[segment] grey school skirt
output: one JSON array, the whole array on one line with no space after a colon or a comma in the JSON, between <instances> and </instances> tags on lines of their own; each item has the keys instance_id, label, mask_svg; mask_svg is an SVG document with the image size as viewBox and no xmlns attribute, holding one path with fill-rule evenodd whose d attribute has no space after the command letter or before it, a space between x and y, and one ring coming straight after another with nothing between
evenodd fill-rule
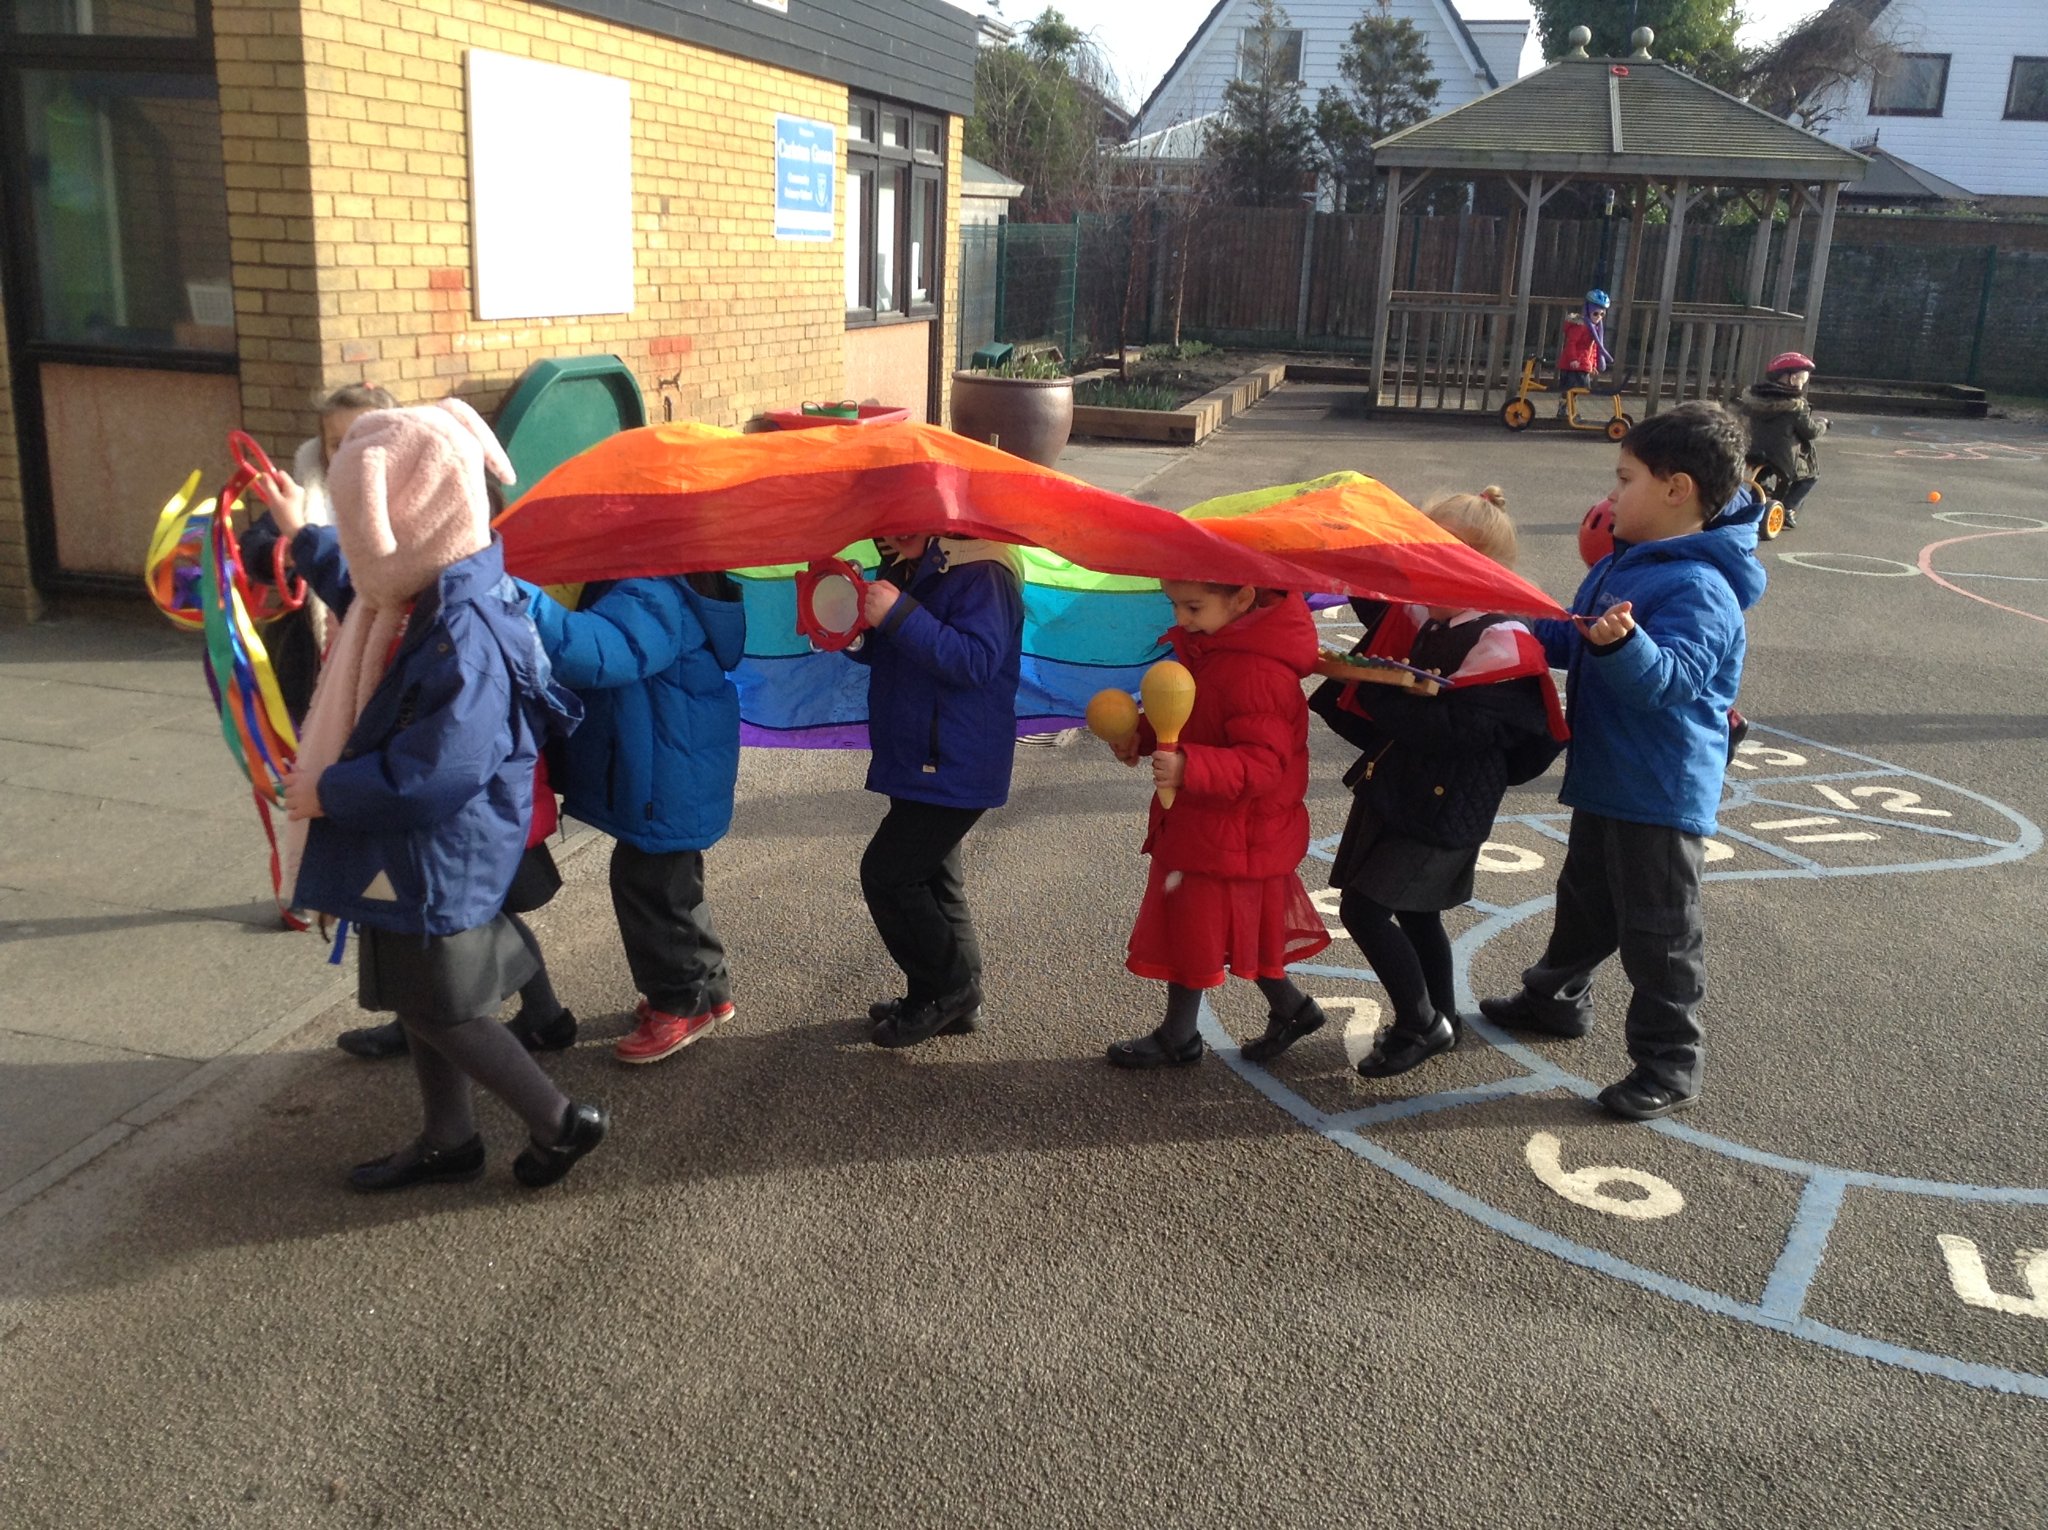
<instances>
[{"instance_id":1,"label":"grey school skirt","mask_svg":"<svg viewBox=\"0 0 2048 1530\"><path fill-rule=\"evenodd\" d=\"M501 913L485 924L453 935L425 936L358 927L359 1005L366 1010L395 1013L404 1021L419 1027L448 1027L495 1014L505 998L517 991L539 971L539 962L510 921Z\"/></svg>"}]
</instances>

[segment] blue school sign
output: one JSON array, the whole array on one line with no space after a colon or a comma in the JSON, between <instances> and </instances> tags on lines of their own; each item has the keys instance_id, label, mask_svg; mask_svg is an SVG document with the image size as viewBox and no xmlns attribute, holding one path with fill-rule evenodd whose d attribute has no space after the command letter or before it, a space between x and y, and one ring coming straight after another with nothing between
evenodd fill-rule
<instances>
[{"instance_id":1,"label":"blue school sign","mask_svg":"<svg viewBox=\"0 0 2048 1530\"><path fill-rule=\"evenodd\" d=\"M827 241L834 235L834 193L837 161L835 128L823 122L778 115L776 122L776 238Z\"/></svg>"}]
</instances>

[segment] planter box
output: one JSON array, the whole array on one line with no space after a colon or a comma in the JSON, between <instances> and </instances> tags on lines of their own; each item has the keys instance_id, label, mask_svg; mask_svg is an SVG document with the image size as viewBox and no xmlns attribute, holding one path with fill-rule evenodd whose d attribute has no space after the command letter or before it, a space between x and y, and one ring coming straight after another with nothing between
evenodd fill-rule
<instances>
[{"instance_id":1,"label":"planter box","mask_svg":"<svg viewBox=\"0 0 2048 1530\"><path fill-rule=\"evenodd\" d=\"M1244 375L1174 410L1148 410L1076 405L1073 411L1073 435L1108 439L1136 440L1179 445L1197 445L1218 427L1270 393L1288 378L1289 366L1276 362Z\"/></svg>"}]
</instances>

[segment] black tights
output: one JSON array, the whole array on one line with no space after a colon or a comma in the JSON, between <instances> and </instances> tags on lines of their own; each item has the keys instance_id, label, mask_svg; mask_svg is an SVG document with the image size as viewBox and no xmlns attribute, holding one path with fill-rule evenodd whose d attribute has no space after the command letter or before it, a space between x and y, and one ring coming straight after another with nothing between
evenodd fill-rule
<instances>
[{"instance_id":1,"label":"black tights","mask_svg":"<svg viewBox=\"0 0 2048 1530\"><path fill-rule=\"evenodd\" d=\"M1159 1029L1162 1039L1171 1044L1183 1046L1197 1031L1202 990L1169 982L1166 1015ZM1256 984L1275 1014L1290 1018L1308 999L1288 977L1255 979Z\"/></svg>"},{"instance_id":2,"label":"black tights","mask_svg":"<svg viewBox=\"0 0 2048 1530\"><path fill-rule=\"evenodd\" d=\"M1429 1030L1438 1014L1450 1019L1456 1012L1451 945L1439 912L1394 911L1357 892L1345 891L1340 900L1339 917L1387 992L1395 1027L1412 1032Z\"/></svg>"}]
</instances>

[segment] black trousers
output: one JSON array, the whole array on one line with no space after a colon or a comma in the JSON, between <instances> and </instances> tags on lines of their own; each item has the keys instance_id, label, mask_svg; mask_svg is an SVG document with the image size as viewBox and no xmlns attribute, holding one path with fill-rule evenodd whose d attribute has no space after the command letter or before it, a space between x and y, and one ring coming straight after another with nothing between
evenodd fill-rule
<instances>
[{"instance_id":1,"label":"black trousers","mask_svg":"<svg viewBox=\"0 0 2048 1530\"><path fill-rule=\"evenodd\" d=\"M620 934L634 982L654 1008L677 1016L695 1016L731 999L731 980L724 949L705 898L704 861L702 851L646 852L621 841L616 844L610 866L610 889Z\"/></svg>"},{"instance_id":2,"label":"black trousers","mask_svg":"<svg viewBox=\"0 0 2048 1530\"><path fill-rule=\"evenodd\" d=\"M965 897L961 868L960 843L982 815L982 809L952 808L891 797L890 806L865 851L859 868L863 895L881 940L907 979L907 996L914 1003L945 998L981 979L982 961L978 938Z\"/></svg>"},{"instance_id":3,"label":"black trousers","mask_svg":"<svg viewBox=\"0 0 2048 1530\"><path fill-rule=\"evenodd\" d=\"M1626 1045L1633 1060L1667 1086L1695 1093L1701 1079L1702 1039L1696 1011L1705 993L1704 930L1700 891L1705 841L1673 828L1627 822L1580 811L1573 812L1564 864L1558 882L1554 928L1542 960L1522 974L1530 995L1569 1010L1589 1024L1594 1013L1591 986L1595 969L1616 951L1633 990L1626 1016Z\"/></svg>"}]
</instances>

